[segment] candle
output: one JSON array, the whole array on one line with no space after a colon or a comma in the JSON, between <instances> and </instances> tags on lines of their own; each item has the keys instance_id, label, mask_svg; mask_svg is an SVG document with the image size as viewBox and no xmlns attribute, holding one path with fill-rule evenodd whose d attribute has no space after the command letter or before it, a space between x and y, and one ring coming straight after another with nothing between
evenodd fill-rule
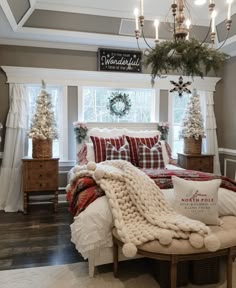
<instances>
[{"instance_id":1,"label":"candle","mask_svg":"<svg viewBox=\"0 0 236 288\"><path fill-rule=\"evenodd\" d=\"M159 37L158 32L159 22L156 18L154 22L155 30L155 39L157 42Z\"/></svg>"},{"instance_id":2,"label":"candle","mask_svg":"<svg viewBox=\"0 0 236 288\"><path fill-rule=\"evenodd\" d=\"M227 0L228 6L227 20L230 20L231 18L231 8L233 0Z\"/></svg>"},{"instance_id":3,"label":"candle","mask_svg":"<svg viewBox=\"0 0 236 288\"><path fill-rule=\"evenodd\" d=\"M189 31L191 23L190 19L187 19L185 23L186 27L188 31L188 33L186 37L186 40L189 40Z\"/></svg>"},{"instance_id":4,"label":"candle","mask_svg":"<svg viewBox=\"0 0 236 288\"><path fill-rule=\"evenodd\" d=\"M140 0L140 16L141 16L145 15L142 13L144 13L143 4L143 0Z\"/></svg>"},{"instance_id":5,"label":"candle","mask_svg":"<svg viewBox=\"0 0 236 288\"><path fill-rule=\"evenodd\" d=\"M139 28L138 17L139 13L138 8L135 8L134 10L135 20L136 28L135 28L138 32Z\"/></svg>"},{"instance_id":6,"label":"candle","mask_svg":"<svg viewBox=\"0 0 236 288\"><path fill-rule=\"evenodd\" d=\"M212 16L212 28L211 26L212 30L212 31L210 32L215 33L215 22L216 14L217 14L215 10L212 12L211 18Z\"/></svg>"}]
</instances>

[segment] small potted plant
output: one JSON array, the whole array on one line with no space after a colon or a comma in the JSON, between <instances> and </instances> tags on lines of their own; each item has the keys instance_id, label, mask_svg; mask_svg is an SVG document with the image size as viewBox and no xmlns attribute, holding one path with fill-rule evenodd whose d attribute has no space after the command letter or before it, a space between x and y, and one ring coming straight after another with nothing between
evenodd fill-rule
<instances>
[{"instance_id":1,"label":"small potted plant","mask_svg":"<svg viewBox=\"0 0 236 288\"><path fill-rule=\"evenodd\" d=\"M187 154L201 154L202 138L205 137L205 132L203 123L203 119L200 106L200 99L195 89L190 97L185 113L182 124L182 128L180 132L180 137L185 139L184 140L184 153Z\"/></svg>"},{"instance_id":2,"label":"small potted plant","mask_svg":"<svg viewBox=\"0 0 236 288\"><path fill-rule=\"evenodd\" d=\"M86 138L88 129L86 123L82 122L73 122L74 129L76 140L78 144L82 143L82 141Z\"/></svg>"},{"instance_id":3,"label":"small potted plant","mask_svg":"<svg viewBox=\"0 0 236 288\"><path fill-rule=\"evenodd\" d=\"M161 122L157 124L159 125L158 126L157 128L161 133L161 140L167 141L169 129L169 123L167 122Z\"/></svg>"}]
</instances>

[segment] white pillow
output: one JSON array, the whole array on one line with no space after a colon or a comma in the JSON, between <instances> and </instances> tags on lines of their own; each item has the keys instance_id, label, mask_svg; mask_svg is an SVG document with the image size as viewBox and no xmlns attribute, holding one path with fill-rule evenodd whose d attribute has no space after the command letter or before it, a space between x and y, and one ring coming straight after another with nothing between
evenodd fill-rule
<instances>
[{"instance_id":1,"label":"white pillow","mask_svg":"<svg viewBox=\"0 0 236 288\"><path fill-rule=\"evenodd\" d=\"M195 220L197 220L210 225L220 225L221 221L218 217L218 190L221 183L221 179L217 179L206 181L193 181L182 179L176 176L172 176L173 183L175 196L174 204L174 208L178 213Z\"/></svg>"},{"instance_id":2,"label":"white pillow","mask_svg":"<svg viewBox=\"0 0 236 288\"><path fill-rule=\"evenodd\" d=\"M153 137L157 135L161 135L161 132L158 130L131 130L124 128L126 129L122 129L124 130L124 135L131 137L137 137L144 138Z\"/></svg>"},{"instance_id":3,"label":"white pillow","mask_svg":"<svg viewBox=\"0 0 236 288\"><path fill-rule=\"evenodd\" d=\"M105 128L99 129L101 128L91 128L90 130L89 128L88 135L89 137L92 136L104 138L111 138L120 136L124 135L124 129L115 128L111 129Z\"/></svg>"},{"instance_id":4,"label":"white pillow","mask_svg":"<svg viewBox=\"0 0 236 288\"><path fill-rule=\"evenodd\" d=\"M92 161L95 162L95 157L93 143L86 143L87 147L87 155L86 157L88 162Z\"/></svg>"},{"instance_id":5,"label":"white pillow","mask_svg":"<svg viewBox=\"0 0 236 288\"><path fill-rule=\"evenodd\" d=\"M166 149L165 141L161 140L160 142L161 144L162 152L163 160L165 165L165 169L168 164L169 164L170 160Z\"/></svg>"}]
</instances>

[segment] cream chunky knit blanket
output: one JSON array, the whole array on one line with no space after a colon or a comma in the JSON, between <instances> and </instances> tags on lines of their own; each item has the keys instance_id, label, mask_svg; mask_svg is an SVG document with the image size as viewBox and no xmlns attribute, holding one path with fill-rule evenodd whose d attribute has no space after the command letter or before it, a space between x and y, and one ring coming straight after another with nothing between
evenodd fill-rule
<instances>
[{"instance_id":1,"label":"cream chunky knit blanket","mask_svg":"<svg viewBox=\"0 0 236 288\"><path fill-rule=\"evenodd\" d=\"M89 176L95 179L96 183L104 190L109 200L109 204L112 212L116 229L119 236L124 244L123 249L124 256L131 257L135 256L137 250L136 246L142 245L143 243L157 239L163 245L169 245L173 238L189 240L192 246L196 248L201 248L204 246L210 251L217 251L220 247L220 243L218 239L215 235L211 234L210 228L198 221L193 220L176 213L169 205L158 186L143 172L126 161L121 160L105 161L98 164L91 162L84 166L77 166L74 170L74 176L71 181L78 177Z\"/></svg>"}]
</instances>

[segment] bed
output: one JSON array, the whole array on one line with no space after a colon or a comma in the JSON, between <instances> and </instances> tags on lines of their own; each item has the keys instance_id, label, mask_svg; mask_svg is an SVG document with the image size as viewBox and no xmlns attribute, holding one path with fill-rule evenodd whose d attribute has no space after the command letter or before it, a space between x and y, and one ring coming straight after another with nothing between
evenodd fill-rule
<instances>
[{"instance_id":1,"label":"bed","mask_svg":"<svg viewBox=\"0 0 236 288\"><path fill-rule=\"evenodd\" d=\"M74 216L74 221L71 225L71 241L75 244L76 248L86 260L88 258L89 268L89 275L93 276L95 271L95 267L101 265L113 262L112 245L113 247L112 239L113 217L106 196L99 192L95 197L90 198L86 205L86 209L80 207L78 212L73 211ZM172 180L173 175L186 179L192 180L205 181L220 177L209 174L196 171L185 170L175 165L166 145L164 141L159 141L161 145L164 167L160 168L141 168L143 172L153 179L157 185L161 188L165 198L171 206L174 206L174 192ZM236 187L236 183L226 177L222 177L221 185L218 191L218 210L219 216L228 215L236 215ZM89 136L109 138L111 137L118 137L121 135L129 135L129 137L141 137L145 138L151 137L160 136L159 131L130 131L126 129L95 129L89 130ZM96 160L94 153L94 141L81 146L77 156L80 161L80 165L86 165L86 161L89 162ZM69 176L72 180L79 166L76 165L71 171ZM131 258L125 258L120 251L119 260L127 260ZM68 198L70 204L72 200Z\"/></svg>"}]
</instances>

